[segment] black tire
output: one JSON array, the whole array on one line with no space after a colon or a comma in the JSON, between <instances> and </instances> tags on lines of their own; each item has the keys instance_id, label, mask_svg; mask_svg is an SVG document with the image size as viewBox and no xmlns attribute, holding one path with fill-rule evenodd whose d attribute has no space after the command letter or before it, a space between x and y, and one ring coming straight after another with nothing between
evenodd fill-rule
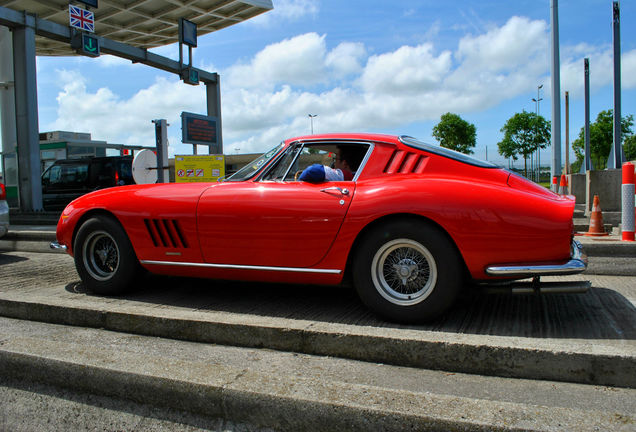
<instances>
[{"instance_id":1,"label":"black tire","mask_svg":"<svg viewBox=\"0 0 636 432\"><path fill-rule=\"evenodd\" d=\"M359 296L363 302L371 311L388 320L405 323L416 323L431 320L441 315L452 305L461 288L464 274L462 261L454 245L440 229L426 223L414 220L403 220L390 222L374 228L366 234L359 244L353 260L353 281Z\"/></svg>"},{"instance_id":2,"label":"black tire","mask_svg":"<svg viewBox=\"0 0 636 432\"><path fill-rule=\"evenodd\" d=\"M119 222L110 217L98 216L87 220L82 225L77 234L74 246L74 256L76 268L85 287L95 293L103 295L116 295L121 294L129 290L139 273L140 266L129 239Z\"/></svg>"}]
</instances>

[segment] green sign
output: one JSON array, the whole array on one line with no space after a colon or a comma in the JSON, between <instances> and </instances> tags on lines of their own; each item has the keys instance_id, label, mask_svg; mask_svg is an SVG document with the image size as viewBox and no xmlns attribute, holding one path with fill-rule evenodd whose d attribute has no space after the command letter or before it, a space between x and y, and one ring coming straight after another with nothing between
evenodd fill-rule
<instances>
[{"instance_id":1,"label":"green sign","mask_svg":"<svg viewBox=\"0 0 636 432\"><path fill-rule=\"evenodd\" d=\"M82 34L82 44L80 49L80 53L87 56L96 57L100 56L99 40L94 36L86 34Z\"/></svg>"},{"instance_id":2,"label":"green sign","mask_svg":"<svg viewBox=\"0 0 636 432\"><path fill-rule=\"evenodd\" d=\"M192 85L198 85L199 83L199 71L193 68L189 67L184 69L181 72L181 77L184 82L184 83Z\"/></svg>"}]
</instances>

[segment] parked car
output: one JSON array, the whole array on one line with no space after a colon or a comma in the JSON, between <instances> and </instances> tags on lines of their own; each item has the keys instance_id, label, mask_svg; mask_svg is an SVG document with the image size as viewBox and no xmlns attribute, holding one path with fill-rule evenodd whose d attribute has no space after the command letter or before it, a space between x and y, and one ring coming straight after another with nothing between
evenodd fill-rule
<instances>
[{"instance_id":1,"label":"parked car","mask_svg":"<svg viewBox=\"0 0 636 432\"><path fill-rule=\"evenodd\" d=\"M7 233L9 226L9 208L6 199L6 189L4 184L0 183L0 237L2 237Z\"/></svg>"},{"instance_id":2,"label":"parked car","mask_svg":"<svg viewBox=\"0 0 636 432\"><path fill-rule=\"evenodd\" d=\"M43 206L45 210L61 210L73 200L85 194L95 190L117 186L134 184L132 173L132 156L115 156L111 157L99 157L57 160L42 175Z\"/></svg>"},{"instance_id":3,"label":"parked car","mask_svg":"<svg viewBox=\"0 0 636 432\"><path fill-rule=\"evenodd\" d=\"M235 280L337 285L349 275L362 301L374 312L393 321L417 322L437 317L452 305L460 289L474 282L500 282L533 277L532 289L572 290L573 285L548 287L537 278L546 274L573 274L585 271L587 261L573 235L574 200L557 194L493 164L411 138L368 134L304 136L285 141L220 183L157 184L129 186L88 194L70 204L63 212L57 227L57 241L50 246L64 248L72 255L83 284L96 293L114 295L132 288L141 267L153 273ZM346 148L353 179L327 182L304 182L297 174L315 162L318 154L327 166ZM585 291L589 282L573 286Z\"/></svg>"}]
</instances>

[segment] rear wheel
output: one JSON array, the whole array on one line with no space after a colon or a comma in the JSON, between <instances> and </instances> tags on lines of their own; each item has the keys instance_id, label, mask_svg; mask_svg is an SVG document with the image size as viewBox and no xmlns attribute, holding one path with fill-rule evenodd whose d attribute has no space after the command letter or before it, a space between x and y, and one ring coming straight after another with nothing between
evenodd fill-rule
<instances>
[{"instance_id":1,"label":"rear wheel","mask_svg":"<svg viewBox=\"0 0 636 432\"><path fill-rule=\"evenodd\" d=\"M407 220L391 222L375 228L366 234L359 245L353 262L354 284L361 299L373 312L389 320L410 323L420 322L436 318L450 307L460 290L463 278L461 260L454 246L444 233L435 227L418 221Z\"/></svg>"},{"instance_id":2,"label":"rear wheel","mask_svg":"<svg viewBox=\"0 0 636 432\"><path fill-rule=\"evenodd\" d=\"M97 216L86 221L80 228L77 234L74 246L74 255L76 268L85 286L90 290L98 294L111 295L121 294L129 289L137 276L139 268L139 264L131 244L124 230L116 220L105 216Z\"/></svg>"}]
</instances>

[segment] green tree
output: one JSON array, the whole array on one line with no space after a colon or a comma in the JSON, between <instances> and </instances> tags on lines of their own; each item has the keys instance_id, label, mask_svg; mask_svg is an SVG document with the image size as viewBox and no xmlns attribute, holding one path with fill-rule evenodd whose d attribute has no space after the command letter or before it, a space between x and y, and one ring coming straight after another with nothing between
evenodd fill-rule
<instances>
[{"instance_id":1,"label":"green tree","mask_svg":"<svg viewBox=\"0 0 636 432\"><path fill-rule=\"evenodd\" d=\"M601 111L598 115L596 121L590 124L590 148L591 158L595 169L605 169L611 148L613 144L613 109ZM585 142L585 132L584 127L580 129L579 137L572 143L572 147L578 160L584 160ZM626 137L632 135L633 115L621 118L621 134L622 142L624 142Z\"/></svg>"},{"instance_id":2,"label":"green tree","mask_svg":"<svg viewBox=\"0 0 636 432\"><path fill-rule=\"evenodd\" d=\"M466 154L474 154L473 149L476 144L476 129L475 125L463 120L459 115L451 113L446 113L441 116L440 121L433 129L432 135L440 142L440 146Z\"/></svg>"},{"instance_id":3,"label":"green tree","mask_svg":"<svg viewBox=\"0 0 636 432\"><path fill-rule=\"evenodd\" d=\"M507 158L511 157L516 161L520 155L524 158L524 172L527 177L527 160L530 155L539 148L544 149L549 145L551 133L550 132L550 122L541 116L524 110L522 113L517 113L510 118L501 129L504 134L503 140L498 143L499 154Z\"/></svg>"},{"instance_id":4,"label":"green tree","mask_svg":"<svg viewBox=\"0 0 636 432\"><path fill-rule=\"evenodd\" d=\"M636 160L636 135L631 135L626 137L624 141L623 148L625 155L626 161L632 161Z\"/></svg>"}]
</instances>

